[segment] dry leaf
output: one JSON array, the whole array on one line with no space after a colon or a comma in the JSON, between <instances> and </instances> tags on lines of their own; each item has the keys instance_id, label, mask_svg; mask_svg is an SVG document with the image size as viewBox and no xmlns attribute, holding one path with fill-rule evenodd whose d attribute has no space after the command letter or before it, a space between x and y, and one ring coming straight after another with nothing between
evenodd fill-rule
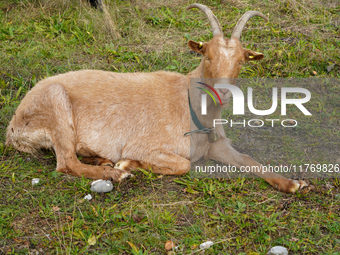
<instances>
[{"instance_id":1,"label":"dry leaf","mask_svg":"<svg viewBox=\"0 0 340 255\"><path fill-rule=\"evenodd\" d=\"M326 190L327 189L333 189L334 187L334 186L328 183L325 185Z\"/></svg>"},{"instance_id":2,"label":"dry leaf","mask_svg":"<svg viewBox=\"0 0 340 255\"><path fill-rule=\"evenodd\" d=\"M176 245L171 241L169 239L167 242L166 240L165 246L165 250L167 250L168 251L173 249L173 247L174 249Z\"/></svg>"},{"instance_id":3,"label":"dry leaf","mask_svg":"<svg viewBox=\"0 0 340 255\"><path fill-rule=\"evenodd\" d=\"M140 223L142 220L144 218L136 214L132 216L133 221L136 223Z\"/></svg>"},{"instance_id":4,"label":"dry leaf","mask_svg":"<svg viewBox=\"0 0 340 255\"><path fill-rule=\"evenodd\" d=\"M290 125L295 125L296 123L294 120L290 120L285 122L288 123Z\"/></svg>"},{"instance_id":5,"label":"dry leaf","mask_svg":"<svg viewBox=\"0 0 340 255\"><path fill-rule=\"evenodd\" d=\"M96 236L94 235L92 236L88 239L88 244L93 246L94 245L96 244Z\"/></svg>"},{"instance_id":6,"label":"dry leaf","mask_svg":"<svg viewBox=\"0 0 340 255\"><path fill-rule=\"evenodd\" d=\"M52 207L52 210L55 212L62 210L57 206L53 206L55 207Z\"/></svg>"},{"instance_id":7,"label":"dry leaf","mask_svg":"<svg viewBox=\"0 0 340 255\"><path fill-rule=\"evenodd\" d=\"M128 241L126 241L130 246L131 247L133 251L137 253L139 250L134 244Z\"/></svg>"},{"instance_id":8,"label":"dry leaf","mask_svg":"<svg viewBox=\"0 0 340 255\"><path fill-rule=\"evenodd\" d=\"M294 242L295 242L299 240L298 238L294 237L293 237L288 240Z\"/></svg>"},{"instance_id":9,"label":"dry leaf","mask_svg":"<svg viewBox=\"0 0 340 255\"><path fill-rule=\"evenodd\" d=\"M194 243L191 247L192 250L194 250L198 248L199 247L195 244Z\"/></svg>"},{"instance_id":10,"label":"dry leaf","mask_svg":"<svg viewBox=\"0 0 340 255\"><path fill-rule=\"evenodd\" d=\"M317 72L316 71L312 71L313 74L316 75L317 75Z\"/></svg>"},{"instance_id":11,"label":"dry leaf","mask_svg":"<svg viewBox=\"0 0 340 255\"><path fill-rule=\"evenodd\" d=\"M17 243L24 243L25 241L26 240L21 240L17 238L13 238L13 240Z\"/></svg>"}]
</instances>

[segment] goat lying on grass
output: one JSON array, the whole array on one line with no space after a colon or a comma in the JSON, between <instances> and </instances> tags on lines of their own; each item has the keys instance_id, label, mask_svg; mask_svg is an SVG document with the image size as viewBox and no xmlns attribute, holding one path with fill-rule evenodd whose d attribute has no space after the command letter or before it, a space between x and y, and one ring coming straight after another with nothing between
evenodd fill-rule
<instances>
[{"instance_id":1,"label":"goat lying on grass","mask_svg":"<svg viewBox=\"0 0 340 255\"><path fill-rule=\"evenodd\" d=\"M150 73L118 73L93 70L76 71L47 78L39 82L24 98L18 108L7 130L7 144L15 146L18 150L31 153L41 148L53 148L57 158L57 171L73 175L96 179L104 178L119 181L131 175L129 171L137 167L151 167L154 173L173 175L182 175L190 170L190 159L194 162L204 157L239 167L244 166L259 166L261 165L249 156L239 153L231 147L230 142L226 137L221 124L215 128L220 138L211 144L206 134L191 134L191 143L196 149L195 154L190 156L190 137L183 135L190 130L190 115L188 99L188 89L191 78L237 78L243 63L250 60L260 60L265 56L259 53L243 48L239 40L244 26L251 17L258 16L267 19L262 13L251 11L244 14L235 27L230 40L224 38L220 24L209 8L200 4L191 4L188 9L197 8L204 12L209 20L213 33L213 39L206 43L198 43L190 40L188 44L191 49L203 55L203 59L198 67L186 76L178 73L161 71ZM257 174L280 191L291 193L305 186L305 182L286 179L274 173ZM226 106L231 95L227 89L217 89L218 93L224 106ZM211 105L214 118L221 118L221 106ZM191 102L200 97L200 91L190 92ZM83 162L98 164L95 166L82 163L77 159L77 155L85 157ZM193 105L194 112L199 112L200 107ZM147 90L149 95L143 96Z\"/></svg>"}]
</instances>

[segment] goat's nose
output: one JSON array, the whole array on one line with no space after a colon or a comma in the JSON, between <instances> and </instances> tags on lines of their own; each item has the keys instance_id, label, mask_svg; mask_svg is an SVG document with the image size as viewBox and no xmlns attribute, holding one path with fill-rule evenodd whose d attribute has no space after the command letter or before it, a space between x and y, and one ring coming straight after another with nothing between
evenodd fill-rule
<instances>
[{"instance_id":1,"label":"goat's nose","mask_svg":"<svg viewBox=\"0 0 340 255\"><path fill-rule=\"evenodd\" d=\"M218 90L224 95L228 93L230 91L227 89L223 88Z\"/></svg>"}]
</instances>

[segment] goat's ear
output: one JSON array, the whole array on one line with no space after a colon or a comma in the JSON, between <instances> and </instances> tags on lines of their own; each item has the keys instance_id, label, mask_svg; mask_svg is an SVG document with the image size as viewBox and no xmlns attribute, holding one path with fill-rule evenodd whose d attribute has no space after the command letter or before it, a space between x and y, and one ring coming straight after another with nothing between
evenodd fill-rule
<instances>
[{"instance_id":1,"label":"goat's ear","mask_svg":"<svg viewBox=\"0 0 340 255\"><path fill-rule=\"evenodd\" d=\"M245 57L246 61L259 60L263 59L264 57L265 56L261 53L246 49L244 55L245 53Z\"/></svg>"},{"instance_id":2,"label":"goat's ear","mask_svg":"<svg viewBox=\"0 0 340 255\"><path fill-rule=\"evenodd\" d=\"M188 43L188 44L191 49L192 50L198 53L203 54L204 54L206 49L206 44L208 43L197 42L190 40Z\"/></svg>"}]
</instances>

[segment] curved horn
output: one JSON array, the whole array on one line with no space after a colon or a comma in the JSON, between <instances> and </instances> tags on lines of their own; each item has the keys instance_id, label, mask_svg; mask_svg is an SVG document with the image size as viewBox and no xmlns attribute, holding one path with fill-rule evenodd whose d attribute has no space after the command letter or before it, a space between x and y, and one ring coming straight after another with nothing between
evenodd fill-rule
<instances>
[{"instance_id":1,"label":"curved horn","mask_svg":"<svg viewBox=\"0 0 340 255\"><path fill-rule=\"evenodd\" d=\"M248 21L250 19L255 16L259 16L263 18L268 21L269 19L263 14L257 11L248 11L239 19L233 31L231 36L233 37L237 37L235 38L240 39L241 34L243 29L245 25Z\"/></svg>"},{"instance_id":2,"label":"curved horn","mask_svg":"<svg viewBox=\"0 0 340 255\"><path fill-rule=\"evenodd\" d=\"M187 7L187 10L194 8L197 8L201 10L207 17L210 23L211 28L213 32L213 36L219 35L222 34L222 29L218 20L216 17L208 7L204 5L195 3L196 4L191 4L191 5Z\"/></svg>"}]
</instances>

